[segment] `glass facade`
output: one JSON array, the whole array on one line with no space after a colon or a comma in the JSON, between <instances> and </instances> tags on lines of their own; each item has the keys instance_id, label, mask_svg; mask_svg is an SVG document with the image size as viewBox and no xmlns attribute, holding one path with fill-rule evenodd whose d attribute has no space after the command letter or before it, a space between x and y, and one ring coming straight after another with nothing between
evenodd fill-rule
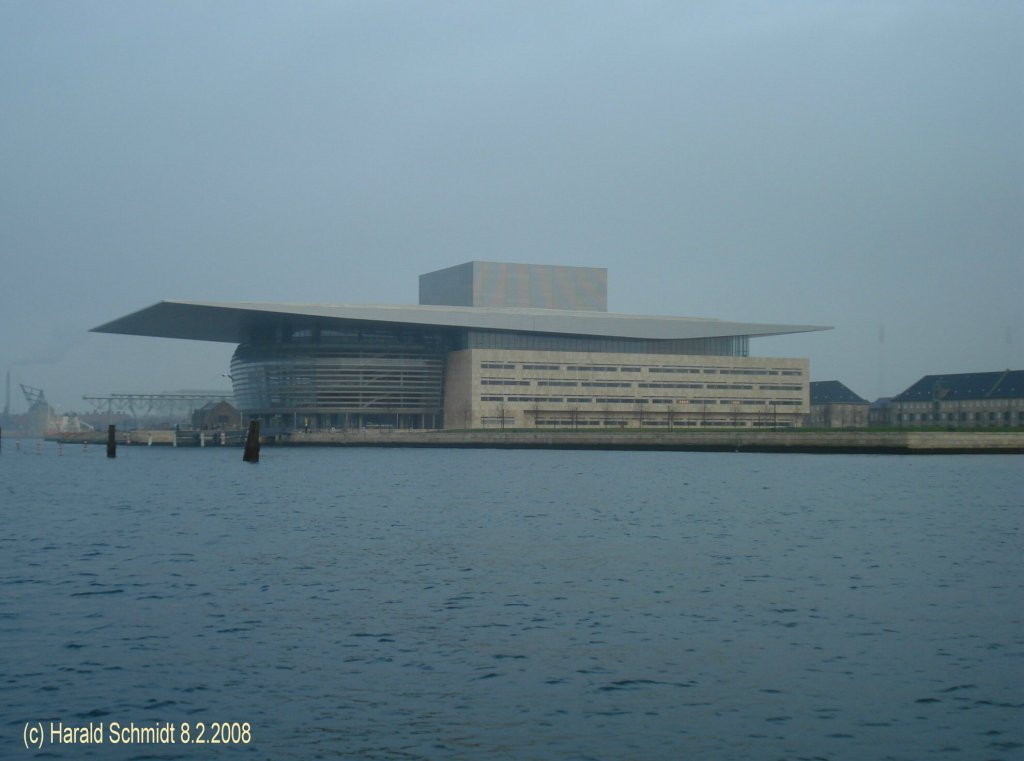
<instances>
[{"instance_id":1,"label":"glass facade","mask_svg":"<svg viewBox=\"0 0 1024 761\"><path fill-rule=\"evenodd\" d=\"M440 426L443 391L444 357L449 338L440 333L403 326L383 329L380 325L342 328L316 324L280 325L253 332L249 341L238 346L231 361L231 375L236 399L248 416L264 420L269 429L374 427L431 428Z\"/></svg>"}]
</instances>

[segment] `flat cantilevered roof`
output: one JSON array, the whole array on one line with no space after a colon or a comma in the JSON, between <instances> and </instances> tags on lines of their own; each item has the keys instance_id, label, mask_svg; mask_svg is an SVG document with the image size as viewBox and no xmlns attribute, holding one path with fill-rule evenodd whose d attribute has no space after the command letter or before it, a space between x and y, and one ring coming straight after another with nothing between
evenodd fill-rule
<instances>
[{"instance_id":1,"label":"flat cantilevered roof","mask_svg":"<svg viewBox=\"0 0 1024 761\"><path fill-rule=\"evenodd\" d=\"M766 336L828 330L827 326L744 323L702 318L641 316L600 312L529 308L469 307L427 305L332 305L190 301L162 301L156 304L94 328L93 332L238 343L244 343L252 330L274 325L288 319L298 322L311 318L322 323L375 323L398 326L493 330L533 333L664 340L744 336Z\"/></svg>"}]
</instances>

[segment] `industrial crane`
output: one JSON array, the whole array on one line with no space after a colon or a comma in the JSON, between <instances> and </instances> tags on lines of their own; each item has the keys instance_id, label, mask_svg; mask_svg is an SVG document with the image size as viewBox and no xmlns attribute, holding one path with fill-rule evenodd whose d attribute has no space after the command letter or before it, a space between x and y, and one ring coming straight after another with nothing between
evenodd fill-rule
<instances>
[{"instance_id":1,"label":"industrial crane","mask_svg":"<svg viewBox=\"0 0 1024 761\"><path fill-rule=\"evenodd\" d=\"M45 394L43 390L44 389L28 386L24 384L19 384L28 404L30 409L38 402L46 402Z\"/></svg>"}]
</instances>

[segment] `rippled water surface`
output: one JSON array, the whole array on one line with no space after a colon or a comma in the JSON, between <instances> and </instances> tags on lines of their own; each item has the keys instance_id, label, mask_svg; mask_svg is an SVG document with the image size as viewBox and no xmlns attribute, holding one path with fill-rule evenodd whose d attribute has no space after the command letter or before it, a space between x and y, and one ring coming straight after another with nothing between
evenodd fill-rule
<instances>
[{"instance_id":1,"label":"rippled water surface","mask_svg":"<svg viewBox=\"0 0 1024 761\"><path fill-rule=\"evenodd\" d=\"M250 721L254 739L248 747L43 748L57 758L205 758L227 754L279 759L1008 759L1024 757L1024 554L1022 544L1023 458L1010 456L912 457L464 450L265 449L259 465L242 464L240 450L124 448L110 461L102 451L6 442L0 457L0 757L32 756L22 746L24 723Z\"/></svg>"}]
</instances>

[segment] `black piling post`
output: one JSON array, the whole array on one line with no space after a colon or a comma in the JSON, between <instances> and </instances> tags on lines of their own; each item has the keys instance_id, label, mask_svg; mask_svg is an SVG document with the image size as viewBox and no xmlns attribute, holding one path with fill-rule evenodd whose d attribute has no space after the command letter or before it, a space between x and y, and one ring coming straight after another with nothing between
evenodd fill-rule
<instances>
[{"instance_id":1,"label":"black piling post","mask_svg":"<svg viewBox=\"0 0 1024 761\"><path fill-rule=\"evenodd\" d=\"M246 438L243 459L244 462L258 463L260 450L260 425L258 420L251 420Z\"/></svg>"},{"instance_id":2,"label":"black piling post","mask_svg":"<svg viewBox=\"0 0 1024 761\"><path fill-rule=\"evenodd\" d=\"M108 458L116 458L116 426L112 424L108 426L108 430L106 454Z\"/></svg>"}]
</instances>

